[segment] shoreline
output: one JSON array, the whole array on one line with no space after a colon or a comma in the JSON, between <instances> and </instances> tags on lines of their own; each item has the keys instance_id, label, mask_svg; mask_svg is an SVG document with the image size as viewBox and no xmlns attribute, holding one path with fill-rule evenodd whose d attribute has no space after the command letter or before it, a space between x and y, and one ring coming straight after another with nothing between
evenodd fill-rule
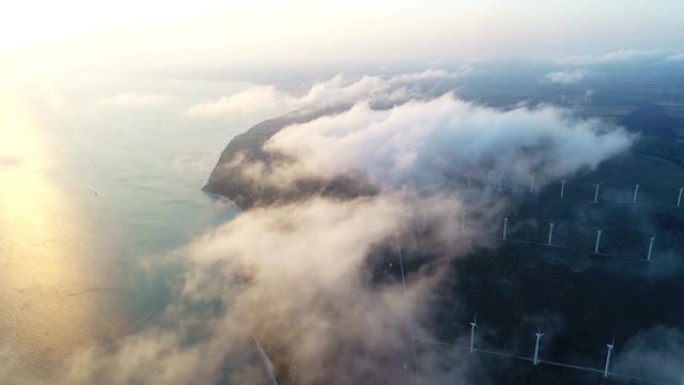
<instances>
[{"instance_id":1,"label":"shoreline","mask_svg":"<svg viewBox=\"0 0 684 385\"><path fill-rule=\"evenodd\" d=\"M227 202L241 209L236 203L229 198L223 195L206 190L206 186L204 186L199 190L201 191L205 194L215 199Z\"/></svg>"}]
</instances>

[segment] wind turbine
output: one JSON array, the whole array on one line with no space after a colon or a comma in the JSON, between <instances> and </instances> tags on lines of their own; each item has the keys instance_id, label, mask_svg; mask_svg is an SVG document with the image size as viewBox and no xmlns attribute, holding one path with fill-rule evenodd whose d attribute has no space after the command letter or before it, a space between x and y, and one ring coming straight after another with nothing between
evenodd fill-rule
<instances>
[{"instance_id":1,"label":"wind turbine","mask_svg":"<svg viewBox=\"0 0 684 385\"><path fill-rule=\"evenodd\" d=\"M597 236L596 240L594 253L599 255L599 251L600 241L603 230L601 229L602 230L597 230Z\"/></svg>"},{"instance_id":2,"label":"wind turbine","mask_svg":"<svg viewBox=\"0 0 684 385\"><path fill-rule=\"evenodd\" d=\"M253 336L250 336L255 346L260 359L263 366L266 370L270 381L269 382L274 385L279 385L275 377L274 367L271 361L261 345L258 340L258 339Z\"/></svg>"},{"instance_id":3,"label":"wind turbine","mask_svg":"<svg viewBox=\"0 0 684 385\"><path fill-rule=\"evenodd\" d=\"M408 322L410 331L411 343L412 350L414 363L414 367L416 379L418 384L421 384L420 372L419 371L417 354L415 341L414 334L413 323L409 320ZM397 251L399 259L400 269L403 289L406 291L406 283L402 252L401 243L397 236Z\"/></svg>"},{"instance_id":4,"label":"wind turbine","mask_svg":"<svg viewBox=\"0 0 684 385\"><path fill-rule=\"evenodd\" d=\"M474 345L475 331L477 327L477 319L475 314L473 322L470 323L471 327L470 342L470 346L469 350L471 354L474 353Z\"/></svg>"},{"instance_id":5,"label":"wind turbine","mask_svg":"<svg viewBox=\"0 0 684 385\"><path fill-rule=\"evenodd\" d=\"M538 366L539 361L539 357L538 359L539 353L540 340L544 335L544 334L540 332L539 328L535 334L536 336L535 352L534 350L533 364Z\"/></svg>"},{"instance_id":6,"label":"wind turbine","mask_svg":"<svg viewBox=\"0 0 684 385\"><path fill-rule=\"evenodd\" d=\"M607 349L608 347L606 362L604 370L604 377L608 377L609 373L609 369L612 352L614 348L615 344L615 337L614 337L611 343L607 345Z\"/></svg>"},{"instance_id":7,"label":"wind turbine","mask_svg":"<svg viewBox=\"0 0 684 385\"><path fill-rule=\"evenodd\" d=\"M637 198L639 187L641 185L637 184L636 183L635 187L633 199L633 203L636 203L637 199Z\"/></svg>"},{"instance_id":8,"label":"wind turbine","mask_svg":"<svg viewBox=\"0 0 684 385\"><path fill-rule=\"evenodd\" d=\"M653 235L650 239L649 249L648 250L647 261L651 261L652 252L655 238L655 234L653 234Z\"/></svg>"},{"instance_id":9,"label":"wind turbine","mask_svg":"<svg viewBox=\"0 0 684 385\"><path fill-rule=\"evenodd\" d=\"M603 181L597 184L591 184L596 187L595 188L594 203L598 203L597 202L599 191L599 189L600 185L604 183L606 181Z\"/></svg>"},{"instance_id":10,"label":"wind turbine","mask_svg":"<svg viewBox=\"0 0 684 385\"><path fill-rule=\"evenodd\" d=\"M396 247L399 261L401 277L402 281L402 285L405 291L406 289L406 282L404 269L401 242L398 236L396 237L397 245Z\"/></svg>"}]
</instances>

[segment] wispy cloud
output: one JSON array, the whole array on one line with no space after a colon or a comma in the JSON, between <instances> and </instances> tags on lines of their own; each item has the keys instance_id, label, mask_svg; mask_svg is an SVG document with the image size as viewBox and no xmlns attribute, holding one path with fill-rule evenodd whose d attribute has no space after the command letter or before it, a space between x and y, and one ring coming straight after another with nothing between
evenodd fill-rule
<instances>
[{"instance_id":1,"label":"wispy cloud","mask_svg":"<svg viewBox=\"0 0 684 385\"><path fill-rule=\"evenodd\" d=\"M148 93L127 92L125 93L121 93L101 99L99 103L103 105L116 106L156 106L165 104L171 101L172 97L166 94Z\"/></svg>"},{"instance_id":2,"label":"wispy cloud","mask_svg":"<svg viewBox=\"0 0 684 385\"><path fill-rule=\"evenodd\" d=\"M582 81L592 73L588 70L583 68L577 69L571 69L567 70L548 73L539 79L540 82L545 83L570 84L574 84L578 83Z\"/></svg>"},{"instance_id":3,"label":"wispy cloud","mask_svg":"<svg viewBox=\"0 0 684 385\"><path fill-rule=\"evenodd\" d=\"M373 284L369 274L374 268L367 258L382 242L394 242L394 236L404 225L403 208L395 198L383 196L345 202L317 199L307 202L247 212L191 243L176 255L183 267L182 284L177 287L178 297L164 314L166 327L150 327L124 338L114 346L95 347L74 357L62 381L68 385L98 382L121 385L137 382L153 385L173 383L231 383L266 384L251 337L258 337L273 362L277 376L305 384L355 384L385 382L400 384L412 383L411 369L403 364L411 362L409 325L424 315L425 303L417 299L425 296L435 278L410 279L405 287L394 278L381 285ZM430 374L450 372L425 362Z\"/></svg>"},{"instance_id":4,"label":"wispy cloud","mask_svg":"<svg viewBox=\"0 0 684 385\"><path fill-rule=\"evenodd\" d=\"M512 178L525 180L535 173L538 178L554 179L583 167L593 168L602 160L624 150L632 140L622 131L613 131L608 135L599 134L607 126L599 121L577 121L568 116L565 111L548 107L534 109L522 108L506 111L482 107L458 99L450 93L431 100L414 100L388 110L375 109L367 103L359 103L346 112L287 127L276 134L265 146L268 150L296 157L301 172L321 175L342 174L360 169L376 183L384 186L418 178L440 180L445 169L477 170L486 168L491 175L507 174ZM539 149L532 158L519 155L529 148Z\"/></svg>"},{"instance_id":5,"label":"wispy cloud","mask_svg":"<svg viewBox=\"0 0 684 385\"><path fill-rule=\"evenodd\" d=\"M406 99L410 87L420 82L441 79L454 79L470 75L476 71L470 66L463 65L453 72L437 69L429 69L422 72L403 74L387 78L376 76L366 76L355 78L342 75L338 75L329 80L316 83L303 93L289 92L281 90L273 86L260 85L235 94L222 97L217 100L198 104L190 107L187 111L188 116L201 118L222 117L233 115L243 116L248 115L280 114L284 112L305 107L318 108L339 105L349 105L361 99L387 101L391 102Z\"/></svg>"},{"instance_id":6,"label":"wispy cloud","mask_svg":"<svg viewBox=\"0 0 684 385\"><path fill-rule=\"evenodd\" d=\"M684 53L680 53L676 54L673 54L666 57L665 60L668 61L675 62L684 61Z\"/></svg>"},{"instance_id":7,"label":"wispy cloud","mask_svg":"<svg viewBox=\"0 0 684 385\"><path fill-rule=\"evenodd\" d=\"M573 55L559 57L552 60L556 63L563 65L585 66L590 65L606 65L630 63L638 62L661 61L667 60L672 57L678 57L680 53L662 50L647 50L625 49L615 51L600 53Z\"/></svg>"},{"instance_id":8,"label":"wispy cloud","mask_svg":"<svg viewBox=\"0 0 684 385\"><path fill-rule=\"evenodd\" d=\"M684 377L681 366L681 358L684 353L684 333L681 329L659 325L650 329L642 330L624 343L624 347L618 351L614 365L615 371L638 377L656 379L663 383L679 383Z\"/></svg>"},{"instance_id":9,"label":"wispy cloud","mask_svg":"<svg viewBox=\"0 0 684 385\"><path fill-rule=\"evenodd\" d=\"M597 120L579 120L556 108L497 110L462 101L451 94L434 97L403 91L401 100L391 105L374 106L371 100L395 100L397 89L381 78L363 77L352 83L340 77L313 86L300 100L351 103L351 107L282 128L263 148L270 160L235 157L233 164L215 176L262 192L273 185L295 189L318 178L330 180L342 175L376 186L372 194L330 198L318 193L303 199L253 207L229 222L211 230L168 257L181 275L173 281L172 300L156 322L111 344L93 346L72 357L58 384L106 384L231 383L265 384L268 378L251 337L257 338L272 361L276 375L288 383L346 385L388 383L401 385L415 383L416 364L425 383L466 383L469 369L455 364L466 351L424 345L414 356L413 337L431 337L431 331L425 325L431 316L429 296L447 276L451 260L469 251L476 240L455 236L465 203L473 217L470 229L491 228L492 220L515 204L515 196L506 202L484 191L473 194L454 192L443 185L447 178L472 170L482 177L505 174L516 180L535 175L546 181L592 167L629 147L632 138L619 128ZM280 98L270 99L274 89L263 89L252 97L281 104ZM433 229L419 236L414 230L420 217ZM405 282L398 269L400 247L408 267ZM252 171L251 178L240 174Z\"/></svg>"},{"instance_id":10,"label":"wispy cloud","mask_svg":"<svg viewBox=\"0 0 684 385\"><path fill-rule=\"evenodd\" d=\"M455 79L471 75L477 72L475 68L467 64L465 64L458 67L456 70L450 71L439 69L430 69L420 72L397 75L389 79L389 82L399 83L404 82L415 82L423 80L446 79Z\"/></svg>"}]
</instances>

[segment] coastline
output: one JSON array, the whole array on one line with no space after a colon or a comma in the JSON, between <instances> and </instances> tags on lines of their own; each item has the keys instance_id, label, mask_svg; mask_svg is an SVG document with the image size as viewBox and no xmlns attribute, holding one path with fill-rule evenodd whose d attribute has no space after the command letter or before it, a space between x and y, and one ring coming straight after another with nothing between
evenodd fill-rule
<instances>
[{"instance_id":1,"label":"coastline","mask_svg":"<svg viewBox=\"0 0 684 385\"><path fill-rule=\"evenodd\" d=\"M241 210L242 210L242 208L229 198L226 196L216 193L212 192L207 189L205 184L200 190L205 194L215 199L227 202Z\"/></svg>"}]
</instances>

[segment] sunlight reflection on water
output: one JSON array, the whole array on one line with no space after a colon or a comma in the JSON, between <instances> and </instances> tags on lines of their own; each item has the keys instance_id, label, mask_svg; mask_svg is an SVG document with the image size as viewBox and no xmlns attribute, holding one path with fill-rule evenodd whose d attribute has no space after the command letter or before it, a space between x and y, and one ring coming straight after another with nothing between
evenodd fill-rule
<instances>
[{"instance_id":1,"label":"sunlight reflection on water","mask_svg":"<svg viewBox=\"0 0 684 385\"><path fill-rule=\"evenodd\" d=\"M220 150L230 138L220 126L197 135L192 124L132 117L128 111L105 113L94 108L87 110L85 101L64 99L58 108L45 106L15 88L7 87L0 91L0 361L0 380L21 383L44 383L70 354L99 342L112 342L141 325L168 300L167 271L154 271L151 277L140 273L141 267L178 246L194 234L231 217L236 209L200 193L200 187L214 164Z\"/></svg>"},{"instance_id":2,"label":"sunlight reflection on water","mask_svg":"<svg viewBox=\"0 0 684 385\"><path fill-rule=\"evenodd\" d=\"M30 118L12 96L5 94L0 97L0 156L18 160L0 170L0 310L0 341L5 348L24 360L16 365L29 365L38 370L52 368L62 356L93 341L97 334L106 333L108 315L100 304L108 296L107 281L98 267L96 254L100 252L89 235L87 218L80 214L78 205L46 176L56 164L46 145L36 122Z\"/></svg>"}]
</instances>

